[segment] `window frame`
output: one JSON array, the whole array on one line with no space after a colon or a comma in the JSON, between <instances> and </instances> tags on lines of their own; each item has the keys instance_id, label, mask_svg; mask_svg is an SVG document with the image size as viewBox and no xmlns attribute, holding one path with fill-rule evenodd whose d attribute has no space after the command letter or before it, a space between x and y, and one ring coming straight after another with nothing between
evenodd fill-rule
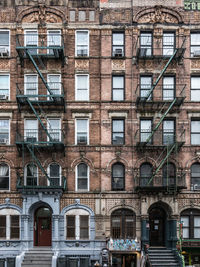
<instances>
[{"instance_id":1,"label":"window frame","mask_svg":"<svg viewBox=\"0 0 200 267\"><path fill-rule=\"evenodd\" d=\"M162 100L167 101L173 101L176 96L176 79L175 75L165 75L164 77L163 75L162 84ZM166 89L164 88L165 86L164 82L165 78L173 78L173 89L169 88L171 89ZM171 99L165 99L164 97L164 93L165 89L167 91L173 91L173 99L169 98Z\"/></svg>"},{"instance_id":2,"label":"window frame","mask_svg":"<svg viewBox=\"0 0 200 267\"><path fill-rule=\"evenodd\" d=\"M24 29L24 35L25 33L24 38L24 45L25 47L29 47L27 44L27 40L28 32L34 32L35 30L35 34L33 36L35 35L37 37L36 40L36 42L37 40L36 45L32 45L30 46L34 46L38 47L39 40L38 29L36 28L32 28L34 29ZM33 56L34 55L37 55L38 53L38 49L34 49L34 52L31 52L32 50L29 49L29 50Z\"/></svg>"},{"instance_id":3,"label":"window frame","mask_svg":"<svg viewBox=\"0 0 200 267\"><path fill-rule=\"evenodd\" d=\"M124 191L125 189L125 168L124 164L120 162L117 162L112 165L111 181L111 190L114 191ZM114 167L118 165L123 167L123 176L121 177L114 177L113 172ZM123 182L123 187L118 189L119 188L114 188L114 178L118 178L122 180Z\"/></svg>"},{"instance_id":4,"label":"window frame","mask_svg":"<svg viewBox=\"0 0 200 267\"><path fill-rule=\"evenodd\" d=\"M200 118L191 118L190 127L190 144L193 146L199 146L200 145L200 141L199 142L198 144L193 144L192 141L192 134L199 135L200 136L200 132L194 132L193 134L192 129L192 122L194 121L198 121L200 125ZM199 141L200 139L199 137Z\"/></svg>"},{"instance_id":5,"label":"window frame","mask_svg":"<svg viewBox=\"0 0 200 267\"><path fill-rule=\"evenodd\" d=\"M76 164L75 179L75 191L78 192L89 192L90 190L90 170L89 165L84 162L80 162L77 166ZM80 179L78 176L78 168L80 164L85 164L86 167L87 165L87 188L85 189L79 189L78 186L78 179Z\"/></svg>"},{"instance_id":6,"label":"window frame","mask_svg":"<svg viewBox=\"0 0 200 267\"><path fill-rule=\"evenodd\" d=\"M10 29L0 29L0 32L8 32L9 40L9 44L8 47L9 45L8 50L8 57L12 56L11 55L11 40ZM1 44L0 46L1 48Z\"/></svg>"},{"instance_id":7,"label":"window frame","mask_svg":"<svg viewBox=\"0 0 200 267\"><path fill-rule=\"evenodd\" d=\"M153 178L150 183L149 182L148 184L149 180L153 174L153 165L149 162L143 162L140 166L140 171L139 169L140 173L140 186L145 187L149 186L153 186ZM151 174L150 178L148 175L148 178L146 173L146 175L142 175L142 171L141 169L144 165L148 165L151 169L151 173L150 176Z\"/></svg>"},{"instance_id":8,"label":"window frame","mask_svg":"<svg viewBox=\"0 0 200 267\"><path fill-rule=\"evenodd\" d=\"M144 142L142 138L142 134L141 136L142 133L142 129L141 125L142 127L141 122L143 121L147 121L151 122L151 130L148 132L143 132L144 133L149 133L149 135L148 135L149 137L152 132L153 128L153 118L140 118L140 130L139 128L140 132L140 142L143 143ZM149 145L153 144L153 136L152 136L150 141L148 143Z\"/></svg>"},{"instance_id":9,"label":"window frame","mask_svg":"<svg viewBox=\"0 0 200 267\"><path fill-rule=\"evenodd\" d=\"M85 101L89 101L90 89L90 75L88 74L76 74L75 77L75 101L81 101L79 102ZM87 78L87 88L85 89L78 89L78 76L86 76ZM87 98L80 100L82 99L78 99L78 90L87 90L86 97Z\"/></svg>"},{"instance_id":10,"label":"window frame","mask_svg":"<svg viewBox=\"0 0 200 267\"><path fill-rule=\"evenodd\" d=\"M54 141L52 142L60 142L62 141L61 128L61 118L49 117L47 119L47 128L49 135L54 134L54 130L57 130L58 132L58 137L59 137L57 141L56 138L52 140ZM59 123L59 129L50 129L50 121L54 121L52 120L60 122ZM50 140L48 136L47 137L47 141L50 142ZM51 130L53 130L53 132L51 133ZM56 134L56 131L55 132Z\"/></svg>"},{"instance_id":11,"label":"window frame","mask_svg":"<svg viewBox=\"0 0 200 267\"><path fill-rule=\"evenodd\" d=\"M119 75L121 74L113 74L112 77L112 101L121 102L125 101L125 75L123 74ZM123 88L114 88L114 79L115 77L119 77L123 78ZM114 91L118 90L116 91L120 90L118 91L122 90L123 92L123 99L119 100L115 100L114 97Z\"/></svg>"},{"instance_id":12,"label":"window frame","mask_svg":"<svg viewBox=\"0 0 200 267\"><path fill-rule=\"evenodd\" d=\"M163 31L162 46L162 53L164 57L171 57L173 54L175 50L176 46L176 35L174 31ZM164 34L173 34L173 46L171 45L172 46L168 45L164 45ZM173 47L173 51L171 55L165 55L164 52L165 47L170 47L171 50Z\"/></svg>"},{"instance_id":13,"label":"window frame","mask_svg":"<svg viewBox=\"0 0 200 267\"><path fill-rule=\"evenodd\" d=\"M5 216L6 218L6 237L4 238L0 238L1 242L2 240L11 241L20 240L21 238L21 217L19 211L13 208L2 208L4 209L0 210L0 216ZM11 216L18 216L19 218L19 238L11 238Z\"/></svg>"},{"instance_id":14,"label":"window frame","mask_svg":"<svg viewBox=\"0 0 200 267\"><path fill-rule=\"evenodd\" d=\"M38 74L34 73L30 74L25 74L24 77L24 94L27 95L28 95L27 92L27 82L28 84L27 79L28 76L32 76L36 77L36 86L37 84L36 89L36 95L40 94L38 92ZM28 99L36 100L39 98L36 97L32 97Z\"/></svg>"},{"instance_id":15,"label":"window frame","mask_svg":"<svg viewBox=\"0 0 200 267\"><path fill-rule=\"evenodd\" d=\"M191 165L190 170L190 187L192 191L200 190L200 163L199 162L195 162ZM193 176L193 173L192 168L194 165L198 165L199 167L199 177L195 176ZM199 179L199 184L197 184L193 183L193 179ZM199 187L198 189L197 189L193 186L198 185Z\"/></svg>"},{"instance_id":16,"label":"window frame","mask_svg":"<svg viewBox=\"0 0 200 267\"><path fill-rule=\"evenodd\" d=\"M151 31L141 31L140 34L139 39L140 47L139 45L140 49L140 57L151 57L155 54L152 53L154 53L153 46L154 46L153 33L152 31ZM141 35L143 34L151 34L151 45L142 45L141 42ZM148 49L151 49L150 52L151 50L151 54L150 55L146 54L147 55L141 55L141 49L147 49L148 52Z\"/></svg>"},{"instance_id":17,"label":"window frame","mask_svg":"<svg viewBox=\"0 0 200 267\"><path fill-rule=\"evenodd\" d=\"M77 30L76 29L75 36L75 57L89 57L90 53L90 37L89 30L81 29ZM78 55L77 50L78 52L78 46L79 46L77 38L78 34L78 32L87 32L87 55Z\"/></svg>"},{"instance_id":18,"label":"window frame","mask_svg":"<svg viewBox=\"0 0 200 267\"><path fill-rule=\"evenodd\" d=\"M62 45L62 36L61 29L56 29L57 28L53 29L48 29L47 32L47 47L52 46L56 46L54 47L59 46L61 47ZM54 32L52 31L56 32L57 30L58 34L57 34L59 37L59 42L58 42L59 44L54 45L50 45L50 35L51 37L50 32ZM50 49L48 49L47 52L47 54L51 54Z\"/></svg>"},{"instance_id":19,"label":"window frame","mask_svg":"<svg viewBox=\"0 0 200 267\"><path fill-rule=\"evenodd\" d=\"M119 118L121 117L116 117L112 118L112 128L111 135L112 145L119 146L123 146L125 143L125 118L123 117ZM113 131L113 121L123 121L123 132L119 132ZM123 143L118 144L117 142L116 144L112 141L114 140L113 135L114 134L116 133L120 133L119 134L123 133Z\"/></svg>"},{"instance_id":20,"label":"window frame","mask_svg":"<svg viewBox=\"0 0 200 267\"><path fill-rule=\"evenodd\" d=\"M0 120L1 121L8 121L8 138L6 143L2 143L4 142L0 143L0 147L2 145L10 145L10 133L11 135L10 128L11 128L10 123L10 119L9 118L5 118L1 117ZM1 134L1 129L0 132Z\"/></svg>"},{"instance_id":21,"label":"window frame","mask_svg":"<svg viewBox=\"0 0 200 267\"><path fill-rule=\"evenodd\" d=\"M5 94L6 98L5 96L5 99L0 99L1 102L1 100L5 100L9 101L10 99L10 73L6 73L0 72L0 77L3 76L8 76L8 94Z\"/></svg>"},{"instance_id":22,"label":"window frame","mask_svg":"<svg viewBox=\"0 0 200 267\"><path fill-rule=\"evenodd\" d=\"M196 240L200 238L199 237L195 237L195 229L196 228L200 229L200 226L197 226L195 227L194 222L194 218L198 216L200 220L200 210L199 210L195 208L190 208L192 209L186 209L182 211L180 215L180 220L183 217L188 217L189 219L189 227L185 227L189 229L189 236L187 238L183 238L183 241L188 239ZM184 229L184 224L183 227Z\"/></svg>"},{"instance_id":23,"label":"window frame","mask_svg":"<svg viewBox=\"0 0 200 267\"><path fill-rule=\"evenodd\" d=\"M177 170L175 169L177 169L175 164L172 162L168 162L170 163L165 163L162 168L162 170L163 184L162 182L163 186L175 186L176 184L176 176ZM168 166L173 166L174 176L170 176L170 167ZM166 175L165 177L165 165L166 167L166 174L168 171L168 176ZM167 182L167 178L168 180L168 185Z\"/></svg>"},{"instance_id":24,"label":"window frame","mask_svg":"<svg viewBox=\"0 0 200 267\"><path fill-rule=\"evenodd\" d=\"M62 176L62 167L56 162L52 162L48 165L48 169L46 170L48 170L48 174L50 179L55 179L59 178L59 185L55 185L57 186L61 186L62 184L62 178L61 180ZM58 165L59 167L59 177L51 177L50 174L50 166L54 164L54 165ZM48 185L50 185L49 179L48 181Z\"/></svg>"},{"instance_id":25,"label":"window frame","mask_svg":"<svg viewBox=\"0 0 200 267\"><path fill-rule=\"evenodd\" d=\"M175 143L176 139L176 118L166 118L168 119L164 119L162 123L162 144L165 145L171 145ZM170 133L172 132L168 132L164 131L164 122L166 121L173 121L173 143L169 142L171 143L166 143L164 142L165 138L164 139L165 133Z\"/></svg>"},{"instance_id":26,"label":"window frame","mask_svg":"<svg viewBox=\"0 0 200 267\"><path fill-rule=\"evenodd\" d=\"M30 162L25 165L24 176L24 185L27 186L32 186L30 185L28 185L27 182L27 169L28 165L31 165L32 164L36 166L36 175L37 175L36 179L37 177L36 181L36 185L32 185L35 186L38 186L39 184L39 174L38 167L35 163L31 162ZM34 179L34 176L33 177Z\"/></svg>"},{"instance_id":27,"label":"window frame","mask_svg":"<svg viewBox=\"0 0 200 267\"><path fill-rule=\"evenodd\" d=\"M89 119L87 118L76 118L75 121L75 145L83 145L80 143L78 141L78 134L77 136L78 132L77 121L80 120L86 120L87 122L87 130L86 134L87 132L86 144L82 144L84 145L89 145Z\"/></svg>"},{"instance_id":28,"label":"window frame","mask_svg":"<svg viewBox=\"0 0 200 267\"><path fill-rule=\"evenodd\" d=\"M194 88L196 89L192 89L192 79L195 78L199 78L200 80L200 75L192 75L190 78L190 101L195 102L200 102L200 85L198 89ZM192 94L193 90L195 93L195 91L199 91L199 99L195 100L196 99L192 99Z\"/></svg>"},{"instance_id":29,"label":"window frame","mask_svg":"<svg viewBox=\"0 0 200 267\"><path fill-rule=\"evenodd\" d=\"M148 91L146 90L150 91L152 87L153 83L153 78L152 74L149 74L145 75L141 74L140 77L140 98L142 99L146 97L144 96L142 96L142 91ZM141 81L142 83L142 78L151 78L151 82L149 90L144 88L142 88L142 84ZM148 101L152 101L153 99L153 91L147 100ZM144 84L143 85L144 87Z\"/></svg>"},{"instance_id":30,"label":"window frame","mask_svg":"<svg viewBox=\"0 0 200 267\"><path fill-rule=\"evenodd\" d=\"M8 191L6 192L10 191L11 184L10 179L10 173L11 175L10 167L7 163L3 162L2 163L1 161L0 166L3 164L8 166L8 189L1 189L0 187L0 192L4 191Z\"/></svg>"},{"instance_id":31,"label":"window frame","mask_svg":"<svg viewBox=\"0 0 200 267\"><path fill-rule=\"evenodd\" d=\"M195 47L199 47L199 50L196 51L200 51L200 44L198 45L192 45L192 40L191 36L194 34L198 35L197 34L200 36L200 31L193 31L191 32L190 33L190 57L192 58L196 58L200 57L200 52L199 55L195 56L194 55L194 51L192 54L192 48Z\"/></svg>"},{"instance_id":32,"label":"window frame","mask_svg":"<svg viewBox=\"0 0 200 267\"><path fill-rule=\"evenodd\" d=\"M125 56L125 46L126 48L125 43L125 32L123 31L113 31L112 34L112 48L111 57L116 58L124 58ZM114 34L122 34L123 36L123 45L115 45L114 42ZM116 53L114 53L115 49L114 49L115 47L122 47L122 51L122 56L116 56ZM120 49L121 49L121 48L118 48Z\"/></svg>"},{"instance_id":33,"label":"window frame","mask_svg":"<svg viewBox=\"0 0 200 267\"><path fill-rule=\"evenodd\" d=\"M61 80L62 78L60 73L48 73L47 76L47 83L49 86L50 90L52 90L51 87L49 84L54 83L59 83L59 89L53 89L53 90L57 90L59 91L58 95L61 95L62 93L61 89L62 91L62 84ZM59 82L51 82L50 80L50 76L58 76L59 78ZM47 94L50 95L49 91L47 89ZM51 100L52 98L50 97L47 99Z\"/></svg>"}]
</instances>

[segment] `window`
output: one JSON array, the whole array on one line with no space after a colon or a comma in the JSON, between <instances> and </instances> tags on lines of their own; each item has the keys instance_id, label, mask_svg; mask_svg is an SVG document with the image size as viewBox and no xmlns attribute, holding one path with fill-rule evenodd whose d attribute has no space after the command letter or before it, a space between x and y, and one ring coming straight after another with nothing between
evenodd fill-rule
<instances>
[{"instance_id":1,"label":"window","mask_svg":"<svg viewBox=\"0 0 200 267\"><path fill-rule=\"evenodd\" d=\"M10 75L8 74L0 74L0 100L5 100L9 99L10 89Z\"/></svg>"},{"instance_id":2,"label":"window","mask_svg":"<svg viewBox=\"0 0 200 267\"><path fill-rule=\"evenodd\" d=\"M125 184L125 170L124 165L120 163L117 163L112 166L112 190L124 190Z\"/></svg>"},{"instance_id":3,"label":"window","mask_svg":"<svg viewBox=\"0 0 200 267\"><path fill-rule=\"evenodd\" d=\"M95 21L95 11L91 11L93 10L89 11L89 21Z\"/></svg>"},{"instance_id":4,"label":"window","mask_svg":"<svg viewBox=\"0 0 200 267\"><path fill-rule=\"evenodd\" d=\"M37 166L33 163L29 163L31 164L27 164L25 168L25 185L28 186L36 186L38 183L38 173Z\"/></svg>"},{"instance_id":5,"label":"window","mask_svg":"<svg viewBox=\"0 0 200 267\"><path fill-rule=\"evenodd\" d=\"M5 30L0 30L0 55L3 56L9 56L10 48L10 40L9 31Z\"/></svg>"},{"instance_id":6,"label":"window","mask_svg":"<svg viewBox=\"0 0 200 267\"><path fill-rule=\"evenodd\" d=\"M25 119L24 132L24 140L27 142L36 142L38 139L38 121L35 119Z\"/></svg>"},{"instance_id":7,"label":"window","mask_svg":"<svg viewBox=\"0 0 200 267\"><path fill-rule=\"evenodd\" d=\"M125 55L124 50L124 32L114 32L112 35L112 56L115 57L123 57Z\"/></svg>"},{"instance_id":8,"label":"window","mask_svg":"<svg viewBox=\"0 0 200 267\"><path fill-rule=\"evenodd\" d=\"M77 182L76 180L76 191L83 191L81 190L85 191L89 191L89 167L84 163L80 163L77 167L76 178Z\"/></svg>"},{"instance_id":9,"label":"window","mask_svg":"<svg viewBox=\"0 0 200 267\"><path fill-rule=\"evenodd\" d=\"M3 144L7 144L8 146L9 142L9 136L10 128L10 124L8 119L0 119L0 145Z\"/></svg>"},{"instance_id":10,"label":"window","mask_svg":"<svg viewBox=\"0 0 200 267\"><path fill-rule=\"evenodd\" d=\"M90 224L89 219L90 221L90 217L87 211L81 209L77 209L75 210L71 210L66 213L66 239L77 239L75 240L84 239L89 239L89 234Z\"/></svg>"},{"instance_id":11,"label":"window","mask_svg":"<svg viewBox=\"0 0 200 267\"><path fill-rule=\"evenodd\" d=\"M25 91L25 95L32 95L30 96L38 95L38 76L33 74L31 75L25 75L25 87L24 85ZM38 99L35 97L30 97L29 99L34 100Z\"/></svg>"},{"instance_id":12,"label":"window","mask_svg":"<svg viewBox=\"0 0 200 267\"><path fill-rule=\"evenodd\" d=\"M152 51L152 33L150 32L141 32L140 37L140 57L147 57L152 56L153 52Z\"/></svg>"},{"instance_id":13,"label":"window","mask_svg":"<svg viewBox=\"0 0 200 267\"><path fill-rule=\"evenodd\" d=\"M89 101L89 75L76 75L76 92L75 97L77 101Z\"/></svg>"},{"instance_id":14,"label":"window","mask_svg":"<svg viewBox=\"0 0 200 267\"><path fill-rule=\"evenodd\" d=\"M51 139L50 141L48 136L48 141L55 142L60 142L61 140L61 120L56 118L48 118L47 121L48 123L47 127L48 125L47 129L48 127L48 132L51 138Z\"/></svg>"},{"instance_id":15,"label":"window","mask_svg":"<svg viewBox=\"0 0 200 267\"><path fill-rule=\"evenodd\" d=\"M169 145L174 144L175 136L175 121L173 120L164 120L163 123L163 144L165 145Z\"/></svg>"},{"instance_id":16,"label":"window","mask_svg":"<svg viewBox=\"0 0 200 267\"><path fill-rule=\"evenodd\" d=\"M0 166L0 190L9 190L9 166L7 164L3 163L1 163Z\"/></svg>"},{"instance_id":17,"label":"window","mask_svg":"<svg viewBox=\"0 0 200 267\"><path fill-rule=\"evenodd\" d=\"M152 121L151 119L147 120L149 119L141 119L140 122L140 142L144 142L145 143L148 139L152 131ZM151 138L148 143L149 144L153 143L152 142L152 138Z\"/></svg>"},{"instance_id":18,"label":"window","mask_svg":"<svg viewBox=\"0 0 200 267\"><path fill-rule=\"evenodd\" d=\"M171 77L167 76L169 77L163 77L163 100L170 101L172 101L174 99L175 91L175 77Z\"/></svg>"},{"instance_id":19,"label":"window","mask_svg":"<svg viewBox=\"0 0 200 267\"><path fill-rule=\"evenodd\" d=\"M49 173L51 184L51 185L56 186L60 186L61 184L61 168L59 164L55 163L51 163L49 166Z\"/></svg>"},{"instance_id":20,"label":"window","mask_svg":"<svg viewBox=\"0 0 200 267\"><path fill-rule=\"evenodd\" d=\"M191 190L200 190L200 163L194 163L191 167Z\"/></svg>"},{"instance_id":21,"label":"window","mask_svg":"<svg viewBox=\"0 0 200 267\"><path fill-rule=\"evenodd\" d=\"M81 144L85 145L89 143L89 138L88 134L89 132L88 119L77 119L76 122L76 144L82 145Z\"/></svg>"},{"instance_id":22,"label":"window","mask_svg":"<svg viewBox=\"0 0 200 267\"><path fill-rule=\"evenodd\" d=\"M140 79L140 95L141 99L144 99L145 100L149 93L152 87L152 77L150 76L141 76ZM148 100L152 100L152 93L148 98Z\"/></svg>"},{"instance_id":23,"label":"window","mask_svg":"<svg viewBox=\"0 0 200 267\"><path fill-rule=\"evenodd\" d=\"M153 174L153 168L151 164L149 163L143 163L140 167L140 186L146 186L153 185L153 180L150 181L151 178Z\"/></svg>"},{"instance_id":24,"label":"window","mask_svg":"<svg viewBox=\"0 0 200 267\"><path fill-rule=\"evenodd\" d=\"M124 99L124 76L113 76L112 79L112 100L115 101L123 101Z\"/></svg>"},{"instance_id":25,"label":"window","mask_svg":"<svg viewBox=\"0 0 200 267\"><path fill-rule=\"evenodd\" d=\"M172 163L166 163L163 167L163 185L166 186L172 185L173 187L176 183L176 168L174 164Z\"/></svg>"},{"instance_id":26,"label":"window","mask_svg":"<svg viewBox=\"0 0 200 267\"><path fill-rule=\"evenodd\" d=\"M61 93L61 75L59 74L48 74L47 77L48 85L50 89L52 94L56 95L60 95ZM49 94L49 92L46 93Z\"/></svg>"},{"instance_id":27,"label":"window","mask_svg":"<svg viewBox=\"0 0 200 267\"><path fill-rule=\"evenodd\" d=\"M200 55L200 33L191 33L191 57L199 57Z\"/></svg>"},{"instance_id":28,"label":"window","mask_svg":"<svg viewBox=\"0 0 200 267\"><path fill-rule=\"evenodd\" d=\"M80 31L76 31L76 56L82 56L80 57L89 56L89 32L84 30L78 30Z\"/></svg>"},{"instance_id":29,"label":"window","mask_svg":"<svg viewBox=\"0 0 200 267\"><path fill-rule=\"evenodd\" d=\"M191 77L191 101L200 101L200 77Z\"/></svg>"},{"instance_id":30,"label":"window","mask_svg":"<svg viewBox=\"0 0 200 267\"><path fill-rule=\"evenodd\" d=\"M61 45L61 31L59 30L48 30L47 41L47 46L52 47L60 47ZM54 50L53 49L49 49L48 52L48 54L52 54L52 55L54 54Z\"/></svg>"},{"instance_id":31,"label":"window","mask_svg":"<svg viewBox=\"0 0 200 267\"><path fill-rule=\"evenodd\" d=\"M117 209L119 210L115 210L111 215L111 230L112 238L117 239L130 239L135 238L136 228L135 221L136 223L136 217L134 213L131 210L127 209Z\"/></svg>"},{"instance_id":32,"label":"window","mask_svg":"<svg viewBox=\"0 0 200 267\"><path fill-rule=\"evenodd\" d=\"M86 19L86 12L84 11L79 11L78 14L78 20L81 21L85 21Z\"/></svg>"},{"instance_id":33,"label":"window","mask_svg":"<svg viewBox=\"0 0 200 267\"><path fill-rule=\"evenodd\" d=\"M195 120L195 119L191 121L191 144L194 145L200 145L200 120Z\"/></svg>"},{"instance_id":34,"label":"window","mask_svg":"<svg viewBox=\"0 0 200 267\"><path fill-rule=\"evenodd\" d=\"M19 239L20 237L20 218L19 213L17 210L11 209L3 209L1 210L0 211L0 239L7 240L15 239Z\"/></svg>"},{"instance_id":35,"label":"window","mask_svg":"<svg viewBox=\"0 0 200 267\"><path fill-rule=\"evenodd\" d=\"M117 145L123 145L125 142L125 127L124 123L125 125L124 119L113 119L112 122L112 144Z\"/></svg>"},{"instance_id":36,"label":"window","mask_svg":"<svg viewBox=\"0 0 200 267\"><path fill-rule=\"evenodd\" d=\"M76 17L76 13L75 10L70 10L69 13L70 20L71 22L75 22Z\"/></svg>"},{"instance_id":37,"label":"window","mask_svg":"<svg viewBox=\"0 0 200 267\"><path fill-rule=\"evenodd\" d=\"M183 224L183 239L193 239L200 238L200 211L197 209L186 209L188 210L184 210L181 214L181 220Z\"/></svg>"},{"instance_id":38,"label":"window","mask_svg":"<svg viewBox=\"0 0 200 267\"><path fill-rule=\"evenodd\" d=\"M29 51L32 55L37 54L37 49L36 49L38 45L38 31L36 30L25 30L25 37L24 42L25 40L25 46L28 47L32 47L29 50Z\"/></svg>"},{"instance_id":39,"label":"window","mask_svg":"<svg viewBox=\"0 0 200 267\"><path fill-rule=\"evenodd\" d=\"M175 46L175 35L174 33L164 32L163 35L163 56L167 56L165 57L169 56L169 57L173 55Z\"/></svg>"}]
</instances>

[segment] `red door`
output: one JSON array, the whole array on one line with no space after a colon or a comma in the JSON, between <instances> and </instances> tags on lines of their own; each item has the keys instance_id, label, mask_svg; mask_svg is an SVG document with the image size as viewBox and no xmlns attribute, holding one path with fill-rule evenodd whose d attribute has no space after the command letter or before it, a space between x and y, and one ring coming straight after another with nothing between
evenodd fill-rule
<instances>
[{"instance_id":1,"label":"red door","mask_svg":"<svg viewBox=\"0 0 200 267\"><path fill-rule=\"evenodd\" d=\"M35 216L35 224L34 245L37 246L51 246L52 233L51 220L51 212L48 208L44 207L46 208L40 208L36 211Z\"/></svg>"}]
</instances>

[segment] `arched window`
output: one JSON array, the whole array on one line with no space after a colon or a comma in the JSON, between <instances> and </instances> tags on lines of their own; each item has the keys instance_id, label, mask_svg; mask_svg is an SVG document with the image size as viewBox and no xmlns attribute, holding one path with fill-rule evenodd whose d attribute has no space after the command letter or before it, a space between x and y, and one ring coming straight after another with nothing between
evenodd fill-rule
<instances>
[{"instance_id":1,"label":"arched window","mask_svg":"<svg viewBox=\"0 0 200 267\"><path fill-rule=\"evenodd\" d=\"M152 165L149 163L143 163L140 167L140 186L144 186L153 185L153 180L150 181L151 178L153 173L152 172Z\"/></svg>"},{"instance_id":2,"label":"arched window","mask_svg":"<svg viewBox=\"0 0 200 267\"><path fill-rule=\"evenodd\" d=\"M1 163L0 166L0 190L9 190L9 166L7 164L3 163Z\"/></svg>"},{"instance_id":3,"label":"arched window","mask_svg":"<svg viewBox=\"0 0 200 267\"><path fill-rule=\"evenodd\" d=\"M117 209L119 210L115 210L111 215L111 232L112 238L117 239L122 239L129 238L127 239L135 238L136 232L136 217L134 212L128 209Z\"/></svg>"},{"instance_id":4,"label":"arched window","mask_svg":"<svg viewBox=\"0 0 200 267\"><path fill-rule=\"evenodd\" d=\"M124 190L125 186L125 170L124 165L120 163L115 163L117 164L113 164L112 169L112 190Z\"/></svg>"},{"instance_id":5,"label":"arched window","mask_svg":"<svg viewBox=\"0 0 200 267\"><path fill-rule=\"evenodd\" d=\"M183 225L183 238L188 239L193 239L200 238L200 210L196 209L186 209L188 210L184 210L181 214L181 221Z\"/></svg>"},{"instance_id":6,"label":"arched window","mask_svg":"<svg viewBox=\"0 0 200 267\"><path fill-rule=\"evenodd\" d=\"M30 163L26 165L25 172L25 182L27 186L36 186L37 184L38 172L37 167L34 163Z\"/></svg>"},{"instance_id":7,"label":"arched window","mask_svg":"<svg viewBox=\"0 0 200 267\"><path fill-rule=\"evenodd\" d=\"M53 186L60 186L61 184L61 166L59 164L55 163L51 163L48 168L49 170L49 175L52 187Z\"/></svg>"},{"instance_id":8,"label":"arched window","mask_svg":"<svg viewBox=\"0 0 200 267\"><path fill-rule=\"evenodd\" d=\"M76 179L76 190L79 191L79 190L82 191L89 191L89 168L85 163L81 163L77 166Z\"/></svg>"},{"instance_id":9,"label":"arched window","mask_svg":"<svg viewBox=\"0 0 200 267\"><path fill-rule=\"evenodd\" d=\"M200 190L200 163L194 163L191 167L191 190Z\"/></svg>"},{"instance_id":10,"label":"arched window","mask_svg":"<svg viewBox=\"0 0 200 267\"><path fill-rule=\"evenodd\" d=\"M11 208L7 208L5 209L1 209L0 212L0 239L8 240L13 239L19 239L20 237L20 213L16 210Z\"/></svg>"},{"instance_id":11,"label":"arched window","mask_svg":"<svg viewBox=\"0 0 200 267\"><path fill-rule=\"evenodd\" d=\"M163 167L163 185L166 186L171 185L175 185L176 183L176 168L174 164L172 163L168 163L168 164L166 163Z\"/></svg>"}]
</instances>

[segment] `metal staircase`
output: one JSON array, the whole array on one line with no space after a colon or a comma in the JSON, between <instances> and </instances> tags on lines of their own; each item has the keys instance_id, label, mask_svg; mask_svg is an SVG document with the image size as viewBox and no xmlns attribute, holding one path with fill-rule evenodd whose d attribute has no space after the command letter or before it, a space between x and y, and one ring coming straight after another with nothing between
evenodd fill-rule
<instances>
[{"instance_id":1,"label":"metal staircase","mask_svg":"<svg viewBox=\"0 0 200 267\"><path fill-rule=\"evenodd\" d=\"M17 92L16 96L18 105L19 112L25 109L27 112L27 108L32 113L39 123L39 128L35 130L35 134L33 134L34 130L32 130L32 134L22 134L22 130L18 127L17 134L16 143L18 150L24 161L27 153L40 170L42 175L47 179L47 182L42 185L38 184L37 186L33 185L25 185L23 181L24 169L22 172L22 176L18 171L18 183L17 185L18 189L23 189L26 187L35 187L39 188L50 187L66 190L66 181L65 177L62 177L62 184L55 186L49 176L49 175L42 165L38 157L38 155L44 152L52 153L57 152L64 152L64 136L61 129L52 129L47 116L49 109L61 112L65 112L65 106L64 91L60 83L57 85L59 90L56 94L52 88L51 83L47 82L42 73L40 68L44 68L47 61L50 60L61 62L62 66L64 65L64 43L61 35L51 37L54 39L58 37L61 41L60 44L53 44L48 42L48 35L39 35L39 43L36 45L25 45L25 34L23 35L17 35L17 44L16 49L20 59L21 66L24 67L26 62L30 62L32 63L42 82L38 84L40 93L46 91L46 93L38 94L29 94L25 93L25 87L22 91L23 84L17 84ZM29 35L29 39L31 39L31 35Z\"/></svg>"}]
</instances>

